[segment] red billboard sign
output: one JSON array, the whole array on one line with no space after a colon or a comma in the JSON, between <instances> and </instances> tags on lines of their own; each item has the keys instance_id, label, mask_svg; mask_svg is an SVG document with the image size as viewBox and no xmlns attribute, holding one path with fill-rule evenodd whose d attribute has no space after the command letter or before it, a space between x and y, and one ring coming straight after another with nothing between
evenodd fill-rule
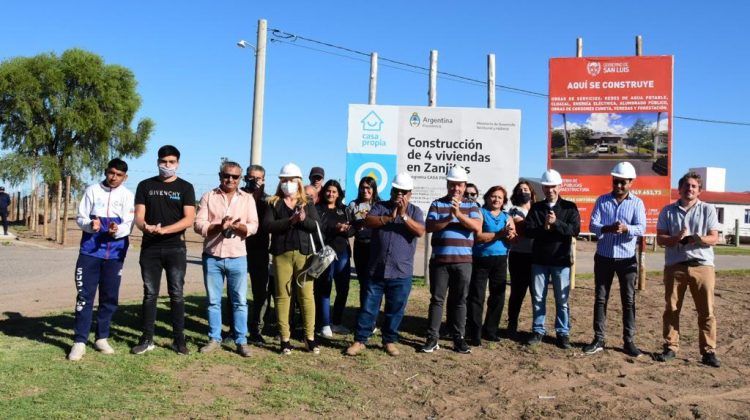
<instances>
[{"instance_id":1,"label":"red billboard sign","mask_svg":"<svg viewBox=\"0 0 750 420\"><path fill-rule=\"evenodd\" d=\"M630 190L641 198L646 206L647 232L653 234L660 209L669 202L671 173L673 62L673 56L641 56L635 57L550 58L548 154L548 166L560 172L563 178L562 196L576 202L582 217L582 232L587 232L590 215L597 197L612 190L610 170L619 162L628 161L635 166L638 175Z\"/></svg>"}]
</instances>

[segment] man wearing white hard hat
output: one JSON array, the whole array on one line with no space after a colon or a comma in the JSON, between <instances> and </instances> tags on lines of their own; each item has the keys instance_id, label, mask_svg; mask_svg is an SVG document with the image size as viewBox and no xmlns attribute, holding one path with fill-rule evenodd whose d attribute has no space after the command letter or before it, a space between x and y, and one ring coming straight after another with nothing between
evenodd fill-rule
<instances>
[{"instance_id":1,"label":"man wearing white hard hat","mask_svg":"<svg viewBox=\"0 0 750 420\"><path fill-rule=\"evenodd\" d=\"M637 357L642 354L634 343L635 329L635 289L637 277L636 243L638 237L645 233L646 225L645 207L641 199L629 191L636 176L635 168L628 162L620 162L612 169L612 191L598 197L590 218L590 231L597 236L597 249L594 259L595 293L593 329L595 337L591 343L583 348L584 353L593 354L603 350L605 345L606 313L613 278L616 272L619 281L622 310L623 336L623 351L630 356Z\"/></svg>"},{"instance_id":2,"label":"man wearing white hard hat","mask_svg":"<svg viewBox=\"0 0 750 420\"><path fill-rule=\"evenodd\" d=\"M560 198L562 179L559 173L552 168L543 173L541 182L546 200L533 204L527 216L526 229L527 236L534 239L532 257L532 282L531 286L533 309L532 335L528 342L529 345L536 345L542 342L545 332L547 284L551 282L554 290L556 311L555 326L557 347L568 350L571 346L569 341L570 319L568 302L570 286L570 275L572 238L578 236L580 229L580 215L575 203Z\"/></svg>"},{"instance_id":3,"label":"man wearing white hard hat","mask_svg":"<svg viewBox=\"0 0 750 420\"><path fill-rule=\"evenodd\" d=\"M367 341L372 334L379 311L381 300L385 295L384 321L382 325L382 336L384 349L390 356L397 356L400 352L395 344L399 338L399 329L404 313L412 285L413 267L417 238L422 237L425 231L423 212L410 202L414 182L407 172L401 172L393 179L390 200L377 202L368 213L365 222L365 227L372 229L372 233L368 271L370 276L364 298L364 304L359 312L354 342L346 351L346 355L355 356L365 349Z\"/></svg>"},{"instance_id":4,"label":"man wearing white hard hat","mask_svg":"<svg viewBox=\"0 0 750 420\"><path fill-rule=\"evenodd\" d=\"M479 206L473 201L463 196L468 180L466 169L455 165L448 170L446 183L447 194L431 203L427 216L426 230L433 233L431 243L433 252L430 261L430 288L431 296L428 315L428 330L425 344L420 350L428 354L439 348L438 339L444 304L449 290L447 306L448 330L454 341L454 351L465 354L472 352L464 338L467 312L466 302L471 278L473 257L472 250L476 233L481 231L482 221Z\"/></svg>"}]
</instances>

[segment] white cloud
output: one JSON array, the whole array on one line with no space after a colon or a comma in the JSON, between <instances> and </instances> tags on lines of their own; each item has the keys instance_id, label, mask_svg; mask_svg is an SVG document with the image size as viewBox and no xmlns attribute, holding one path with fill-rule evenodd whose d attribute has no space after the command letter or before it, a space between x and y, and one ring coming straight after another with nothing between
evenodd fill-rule
<instances>
[{"instance_id":1,"label":"white cloud","mask_svg":"<svg viewBox=\"0 0 750 420\"><path fill-rule=\"evenodd\" d=\"M659 122L659 125L658 132L667 132L668 130L668 123L669 119L666 117L662 117ZM656 128L656 122L654 122L648 127L652 130Z\"/></svg>"},{"instance_id":2,"label":"white cloud","mask_svg":"<svg viewBox=\"0 0 750 420\"><path fill-rule=\"evenodd\" d=\"M577 123L573 122L567 122L567 129L570 130L571 130L582 127L582 126ZM558 125L560 126L554 127L553 126L553 130L562 130L565 128L563 124Z\"/></svg>"},{"instance_id":3,"label":"white cloud","mask_svg":"<svg viewBox=\"0 0 750 420\"><path fill-rule=\"evenodd\" d=\"M586 126L596 132L604 133L625 134L628 128L621 124L614 123L614 121L621 119L621 115L617 114L601 113L592 113L586 121Z\"/></svg>"}]
</instances>

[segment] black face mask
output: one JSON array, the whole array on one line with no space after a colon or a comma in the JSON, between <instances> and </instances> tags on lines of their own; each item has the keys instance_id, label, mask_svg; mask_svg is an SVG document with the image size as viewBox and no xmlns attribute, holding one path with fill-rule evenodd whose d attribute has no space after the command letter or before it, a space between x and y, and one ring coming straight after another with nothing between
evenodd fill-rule
<instances>
[{"instance_id":1,"label":"black face mask","mask_svg":"<svg viewBox=\"0 0 750 420\"><path fill-rule=\"evenodd\" d=\"M256 179L250 179L247 175L244 179L245 183L245 188L250 192L255 192L259 187L258 183Z\"/></svg>"},{"instance_id":2,"label":"black face mask","mask_svg":"<svg viewBox=\"0 0 750 420\"><path fill-rule=\"evenodd\" d=\"M520 204L524 204L528 203L531 199L531 194L529 193L521 193L518 197L517 195L517 200Z\"/></svg>"}]
</instances>

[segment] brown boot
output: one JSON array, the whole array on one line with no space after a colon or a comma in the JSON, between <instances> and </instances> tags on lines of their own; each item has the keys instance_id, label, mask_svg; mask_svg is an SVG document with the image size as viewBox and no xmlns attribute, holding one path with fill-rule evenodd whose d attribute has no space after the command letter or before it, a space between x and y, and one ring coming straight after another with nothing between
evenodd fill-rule
<instances>
[{"instance_id":1,"label":"brown boot","mask_svg":"<svg viewBox=\"0 0 750 420\"><path fill-rule=\"evenodd\" d=\"M241 356L246 358L251 356L250 350L250 346L246 344L237 344L237 353Z\"/></svg>"},{"instance_id":2,"label":"brown boot","mask_svg":"<svg viewBox=\"0 0 750 420\"><path fill-rule=\"evenodd\" d=\"M365 343L355 342L346 350L346 355L351 356L355 356L361 352L362 351L366 349Z\"/></svg>"},{"instance_id":3,"label":"brown boot","mask_svg":"<svg viewBox=\"0 0 750 420\"><path fill-rule=\"evenodd\" d=\"M387 354L394 357L400 355L400 352L395 343L386 343L384 347Z\"/></svg>"}]
</instances>

